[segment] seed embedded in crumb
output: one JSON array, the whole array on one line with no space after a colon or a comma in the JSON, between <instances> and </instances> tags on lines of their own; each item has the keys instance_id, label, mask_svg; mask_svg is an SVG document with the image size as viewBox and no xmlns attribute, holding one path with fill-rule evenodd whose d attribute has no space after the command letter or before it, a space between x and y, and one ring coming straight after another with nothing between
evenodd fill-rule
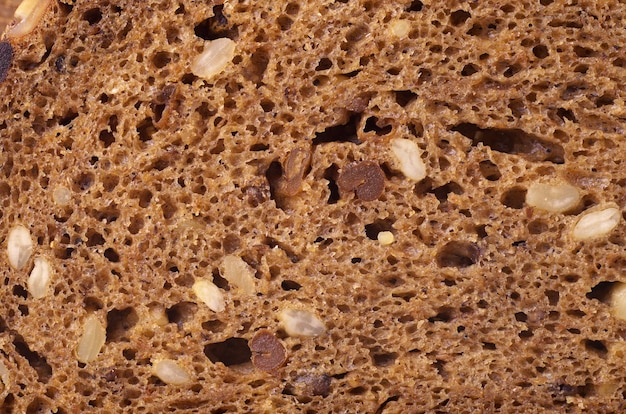
<instances>
[{"instance_id":1,"label":"seed embedded in crumb","mask_svg":"<svg viewBox=\"0 0 626 414\"><path fill-rule=\"evenodd\" d=\"M410 32L411 26L410 22L405 19L395 19L390 22L390 30L391 34L399 38L404 38L408 36Z\"/></svg>"},{"instance_id":2,"label":"seed embedded in crumb","mask_svg":"<svg viewBox=\"0 0 626 414\"><path fill-rule=\"evenodd\" d=\"M421 157L422 152L416 143L409 139L397 138L392 140L391 141L391 149L393 154L400 164L400 169L405 177L414 181L422 181L426 176L426 166Z\"/></svg>"},{"instance_id":3,"label":"seed embedded in crumb","mask_svg":"<svg viewBox=\"0 0 626 414\"><path fill-rule=\"evenodd\" d=\"M100 322L97 316L92 314L93 315L88 316L84 323L82 335L75 351L78 361L84 363L90 362L96 359L106 341L106 331L104 327Z\"/></svg>"},{"instance_id":4,"label":"seed embedded in crumb","mask_svg":"<svg viewBox=\"0 0 626 414\"><path fill-rule=\"evenodd\" d=\"M577 206L581 198L581 194L577 188L568 184L555 184L533 183L528 189L526 195L526 203L530 206L543 210L556 213L565 212L572 209Z\"/></svg>"},{"instance_id":5,"label":"seed embedded in crumb","mask_svg":"<svg viewBox=\"0 0 626 414\"><path fill-rule=\"evenodd\" d=\"M24 36L33 31L42 18L49 5L50 0L23 0L14 12L14 21L16 22L6 33L7 37L14 38Z\"/></svg>"},{"instance_id":6,"label":"seed embedded in crumb","mask_svg":"<svg viewBox=\"0 0 626 414\"><path fill-rule=\"evenodd\" d=\"M241 258L234 255L226 255L224 258L220 267L220 273L228 282L248 295L254 295L256 292L254 270Z\"/></svg>"},{"instance_id":7,"label":"seed embedded in crumb","mask_svg":"<svg viewBox=\"0 0 626 414\"><path fill-rule=\"evenodd\" d=\"M177 385L183 385L191 381L191 377L188 372L175 361L170 359L165 359L159 361L153 365L153 373L166 384Z\"/></svg>"},{"instance_id":8,"label":"seed embedded in crumb","mask_svg":"<svg viewBox=\"0 0 626 414\"><path fill-rule=\"evenodd\" d=\"M34 267L30 274L27 285L28 286L28 290L35 299L43 298L47 293L49 283L51 278L52 272L51 266L45 258L39 257L34 259Z\"/></svg>"},{"instance_id":9,"label":"seed embedded in crumb","mask_svg":"<svg viewBox=\"0 0 626 414\"><path fill-rule=\"evenodd\" d=\"M19 270L23 268L30 258L33 250L33 243L30 232L27 228L21 225L16 226L10 231L7 242L7 250L9 263L14 269Z\"/></svg>"},{"instance_id":10,"label":"seed embedded in crumb","mask_svg":"<svg viewBox=\"0 0 626 414\"><path fill-rule=\"evenodd\" d=\"M159 304L153 304L148 306L149 314L151 321L158 326L164 326L168 324L169 320L164 307Z\"/></svg>"},{"instance_id":11,"label":"seed embedded in crumb","mask_svg":"<svg viewBox=\"0 0 626 414\"><path fill-rule=\"evenodd\" d=\"M325 325L313 313L306 310L296 309L284 309L279 313L278 317L286 333L290 336L318 336L323 334L327 331Z\"/></svg>"},{"instance_id":12,"label":"seed embedded in crumb","mask_svg":"<svg viewBox=\"0 0 626 414\"><path fill-rule=\"evenodd\" d=\"M59 186L54 189L52 197L55 204L59 206L65 206L69 204L71 200L71 194L70 190L63 186Z\"/></svg>"},{"instance_id":13,"label":"seed embedded in crumb","mask_svg":"<svg viewBox=\"0 0 626 414\"><path fill-rule=\"evenodd\" d=\"M377 238L380 244L380 245L385 246L393 244L395 240L395 238L392 232L390 231L382 231L378 233Z\"/></svg>"},{"instance_id":14,"label":"seed embedded in crumb","mask_svg":"<svg viewBox=\"0 0 626 414\"><path fill-rule=\"evenodd\" d=\"M600 237L606 235L616 228L621 220L621 211L613 202L590 210L582 214L574 226L572 233L574 239L578 241Z\"/></svg>"},{"instance_id":15,"label":"seed embedded in crumb","mask_svg":"<svg viewBox=\"0 0 626 414\"><path fill-rule=\"evenodd\" d=\"M228 38L218 38L206 44L203 51L193 62L191 68L193 74L201 78L208 79L213 77L224 70L229 62L233 59L235 52L235 42Z\"/></svg>"},{"instance_id":16,"label":"seed embedded in crumb","mask_svg":"<svg viewBox=\"0 0 626 414\"><path fill-rule=\"evenodd\" d=\"M216 285L211 282L207 280L197 280L192 287L192 289L198 298L204 302L212 311L216 312L220 312L224 311L225 307L225 303L224 296L222 292Z\"/></svg>"},{"instance_id":17,"label":"seed embedded in crumb","mask_svg":"<svg viewBox=\"0 0 626 414\"><path fill-rule=\"evenodd\" d=\"M615 317L622 320L626 320L626 283L618 282L611 288L610 301L611 311Z\"/></svg>"}]
</instances>

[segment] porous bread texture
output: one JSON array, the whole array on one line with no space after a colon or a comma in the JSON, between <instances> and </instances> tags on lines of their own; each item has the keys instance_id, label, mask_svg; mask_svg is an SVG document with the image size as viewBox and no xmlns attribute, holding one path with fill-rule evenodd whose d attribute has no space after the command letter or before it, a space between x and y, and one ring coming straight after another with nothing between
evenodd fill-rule
<instances>
[{"instance_id":1,"label":"porous bread texture","mask_svg":"<svg viewBox=\"0 0 626 414\"><path fill-rule=\"evenodd\" d=\"M556 412L622 412L626 393L626 322L613 317L611 289L626 279L624 204L626 200L624 86L626 82L626 6L616 1L393 1L371 0L250 2L246 1L80 1L52 4L33 32L10 41L15 54L0 90L0 273L0 401L4 413L277 412L283 413ZM577 207L558 214L528 206L525 191L535 183L576 186L582 197ZM209 41L229 37L236 45L233 59L211 79L196 78L190 67ZM621 219L609 233L577 241L571 232L583 213L605 206L617 206ZM394 138L417 143L427 176L417 182L404 175L392 149ZM11 268L6 251L8 234L18 225L29 229L33 251L23 269ZM79 363L76 353L87 323L107 332L95 359ZM52 269L44 297L34 298L27 289L35 258L43 258ZM313 335L288 335L280 321L285 312L319 320ZM382 189L361 188L355 170L378 176L383 173ZM200 299L192 289L197 280L207 280L222 290L223 304L209 284ZM244 273L226 281L229 263Z\"/></svg>"}]
</instances>

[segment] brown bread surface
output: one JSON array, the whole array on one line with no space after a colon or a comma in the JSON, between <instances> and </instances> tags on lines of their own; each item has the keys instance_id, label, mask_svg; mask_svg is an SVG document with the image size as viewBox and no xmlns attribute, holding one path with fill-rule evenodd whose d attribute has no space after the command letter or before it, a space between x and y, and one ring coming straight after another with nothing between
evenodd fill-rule
<instances>
[{"instance_id":1,"label":"brown bread surface","mask_svg":"<svg viewBox=\"0 0 626 414\"><path fill-rule=\"evenodd\" d=\"M293 1L52 1L33 31L18 39L4 36L0 67L8 67L0 92L0 413L162 413L338 413L621 412L626 409L626 325L611 309L611 292L626 281L625 169L626 5L616 1L385 1L381 0ZM526 194L535 183L567 183L580 191L580 201L565 212L549 212L528 204ZM209 42L222 37L233 40L236 52L220 72L208 79L193 75L192 64ZM618 209L618 223L606 234L582 240L572 236L579 219L607 205ZM107 336L95 359L80 362L76 355L86 321L95 316ZM427 175L412 181L391 148L398 138L417 144ZM33 251L19 270L9 263L10 233L19 225L29 231ZM52 273L43 297L35 298L28 282L39 258L49 265ZM214 283L223 298L223 309L212 310L192 288L199 279ZM297 310L318 320L304 336L291 332L284 321L285 310ZM155 368L161 360L173 361L189 379L176 384L158 376ZM240 265L235 282L228 269L230 262Z\"/></svg>"}]
</instances>

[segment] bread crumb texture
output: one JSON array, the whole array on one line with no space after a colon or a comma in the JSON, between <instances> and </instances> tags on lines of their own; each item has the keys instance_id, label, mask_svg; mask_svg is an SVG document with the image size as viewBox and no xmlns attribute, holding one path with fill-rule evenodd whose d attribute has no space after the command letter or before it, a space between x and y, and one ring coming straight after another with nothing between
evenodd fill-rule
<instances>
[{"instance_id":1,"label":"bread crumb texture","mask_svg":"<svg viewBox=\"0 0 626 414\"><path fill-rule=\"evenodd\" d=\"M195 1L51 1L32 31L0 42L0 254L0 404L2 413L355 413L622 412L626 411L626 330L619 289L626 283L625 163L626 5L613 1L437 1L433 0ZM576 197L546 187L536 195L537 185L567 186Z\"/></svg>"}]
</instances>

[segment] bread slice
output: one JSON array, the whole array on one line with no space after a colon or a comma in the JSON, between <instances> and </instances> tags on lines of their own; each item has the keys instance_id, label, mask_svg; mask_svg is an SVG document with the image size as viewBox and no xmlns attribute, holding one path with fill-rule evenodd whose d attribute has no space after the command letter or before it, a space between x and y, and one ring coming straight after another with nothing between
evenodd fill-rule
<instances>
[{"instance_id":1,"label":"bread slice","mask_svg":"<svg viewBox=\"0 0 626 414\"><path fill-rule=\"evenodd\" d=\"M626 279L625 222L626 186L624 4L614 2L533 0L467 2L354 0L274 1L25 1L0 42L0 206L0 366L2 413L169 412L341 413L622 412L626 394L624 283Z\"/></svg>"}]
</instances>

